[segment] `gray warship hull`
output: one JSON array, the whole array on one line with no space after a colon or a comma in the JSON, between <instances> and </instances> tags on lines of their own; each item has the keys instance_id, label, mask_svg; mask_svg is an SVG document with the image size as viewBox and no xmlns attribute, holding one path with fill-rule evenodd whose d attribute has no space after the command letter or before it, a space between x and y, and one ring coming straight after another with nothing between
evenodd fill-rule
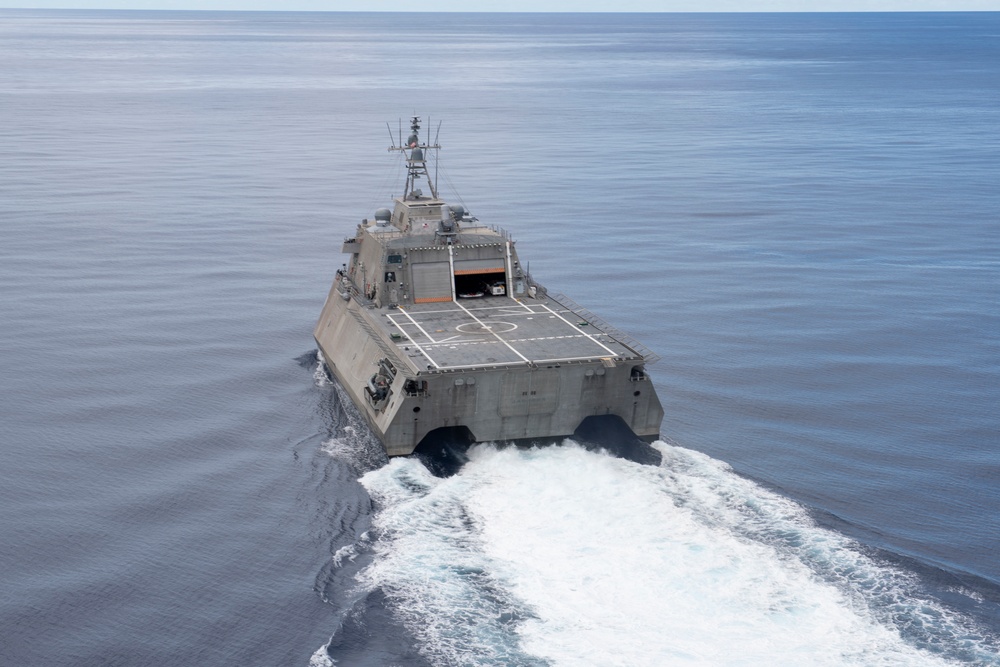
<instances>
[{"instance_id":1,"label":"gray warship hull","mask_svg":"<svg viewBox=\"0 0 1000 667\"><path fill-rule=\"evenodd\" d=\"M391 456L408 455L433 434L446 434L472 442L553 439L572 435L588 417L619 419L637 436L650 442L658 437L663 411L645 367L656 357L636 342L562 295L551 295L522 268L515 244L504 230L483 225L438 198L432 184L430 197L413 187L413 180L428 176L422 149L438 148L417 142L415 118L413 136L400 150L406 154L409 173L406 188L392 211L381 209L373 221L365 220L342 246L350 259L337 274L313 333L325 362Z\"/></svg>"}]
</instances>

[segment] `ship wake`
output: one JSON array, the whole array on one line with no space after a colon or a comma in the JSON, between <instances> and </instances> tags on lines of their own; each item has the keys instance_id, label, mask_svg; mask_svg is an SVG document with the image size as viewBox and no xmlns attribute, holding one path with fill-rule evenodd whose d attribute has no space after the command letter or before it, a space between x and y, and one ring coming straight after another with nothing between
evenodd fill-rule
<instances>
[{"instance_id":1,"label":"ship wake","mask_svg":"<svg viewBox=\"0 0 1000 667\"><path fill-rule=\"evenodd\" d=\"M662 456L661 465L643 465L565 441L563 445L533 449L476 445L468 451L468 462L452 477L436 477L416 458L397 459L361 477L377 508L364 548L373 557L354 577L355 608L346 615L341 630L364 636L366 624L391 622L407 650L386 650L395 657L385 664L430 665L804 665L893 665L998 664L996 642L970 620L926 593L914 574L879 559L845 536L817 525L802 507L737 475L724 464L699 453L660 442L653 444ZM347 664L342 637L335 636L323 653L334 664Z\"/></svg>"}]
</instances>

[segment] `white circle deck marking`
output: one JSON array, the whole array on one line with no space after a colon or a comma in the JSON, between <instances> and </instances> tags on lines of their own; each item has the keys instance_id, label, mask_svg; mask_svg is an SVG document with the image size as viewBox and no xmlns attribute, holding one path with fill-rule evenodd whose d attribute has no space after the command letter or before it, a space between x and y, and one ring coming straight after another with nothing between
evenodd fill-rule
<instances>
[{"instance_id":1,"label":"white circle deck marking","mask_svg":"<svg viewBox=\"0 0 1000 667\"><path fill-rule=\"evenodd\" d=\"M517 325L513 323L500 321L487 324L481 324L477 322L470 322L459 324L455 329L463 333L474 334L496 334L509 332L517 329Z\"/></svg>"}]
</instances>

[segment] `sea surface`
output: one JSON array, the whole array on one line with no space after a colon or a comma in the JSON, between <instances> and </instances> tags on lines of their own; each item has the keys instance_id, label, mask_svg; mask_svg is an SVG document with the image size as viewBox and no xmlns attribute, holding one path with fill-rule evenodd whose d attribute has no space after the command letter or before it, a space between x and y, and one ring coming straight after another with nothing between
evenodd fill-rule
<instances>
[{"instance_id":1,"label":"sea surface","mask_svg":"<svg viewBox=\"0 0 1000 667\"><path fill-rule=\"evenodd\" d=\"M262 665L579 667L1000 665L1000 13L659 15L248 13L0 10L0 666ZM630 333L663 358L650 369L666 411L656 466L570 440L545 448L475 446L454 475L436 475L420 457L389 460L319 361L311 331L354 226L401 191L403 171L387 147L412 114L444 146L437 165L443 196L512 233L534 276Z\"/></svg>"}]
</instances>

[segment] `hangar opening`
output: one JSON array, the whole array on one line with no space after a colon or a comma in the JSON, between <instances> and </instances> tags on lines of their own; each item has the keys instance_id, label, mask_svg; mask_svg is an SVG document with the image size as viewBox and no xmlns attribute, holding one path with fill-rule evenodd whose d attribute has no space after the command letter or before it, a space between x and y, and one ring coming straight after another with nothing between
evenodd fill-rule
<instances>
[{"instance_id":1,"label":"hangar opening","mask_svg":"<svg viewBox=\"0 0 1000 667\"><path fill-rule=\"evenodd\" d=\"M454 277L456 295L461 298L466 298L482 296L501 296L506 294L506 273L502 270L459 274L457 270Z\"/></svg>"}]
</instances>

